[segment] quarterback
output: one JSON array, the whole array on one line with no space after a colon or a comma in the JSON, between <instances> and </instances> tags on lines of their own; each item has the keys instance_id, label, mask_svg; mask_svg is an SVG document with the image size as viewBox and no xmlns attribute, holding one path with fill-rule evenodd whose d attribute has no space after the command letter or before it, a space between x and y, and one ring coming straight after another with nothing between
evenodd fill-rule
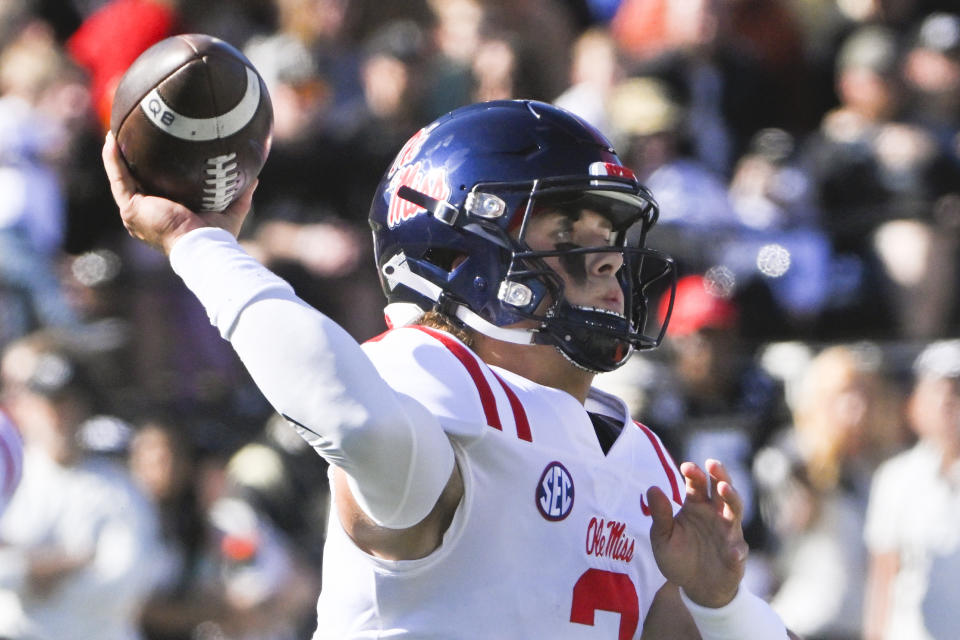
<instances>
[{"instance_id":1,"label":"quarterback","mask_svg":"<svg viewBox=\"0 0 960 640\"><path fill-rule=\"evenodd\" d=\"M331 465L332 501L315 638L778 639L789 634L771 608L740 585L748 549L741 531L743 504L720 461L676 466L653 431L631 420L623 401L592 388L594 374L618 368L634 351L658 346L665 327L647 327L648 293L672 290L673 261L644 245L658 214L656 203L599 132L574 116L548 104L519 100L475 104L453 111L415 134L395 157L373 198L370 219L390 330L360 346L332 321L297 298L290 286L242 251L235 240L252 199L252 189L222 214L196 214L168 200L140 194L109 135L102 154L115 198L129 233L162 251L237 353L270 403Z\"/></svg>"}]
</instances>

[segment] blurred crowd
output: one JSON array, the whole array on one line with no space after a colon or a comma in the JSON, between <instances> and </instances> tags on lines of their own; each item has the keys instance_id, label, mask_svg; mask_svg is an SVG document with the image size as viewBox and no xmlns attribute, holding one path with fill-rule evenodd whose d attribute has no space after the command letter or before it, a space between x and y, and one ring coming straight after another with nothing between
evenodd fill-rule
<instances>
[{"instance_id":1,"label":"blurred crowd","mask_svg":"<svg viewBox=\"0 0 960 640\"><path fill-rule=\"evenodd\" d=\"M475 101L522 97L554 102L603 130L661 204L661 219L647 243L676 257L680 277L674 313L664 346L597 380L628 399L635 417L659 432L677 459L725 461L747 502L748 583L808 640L956 639L960 592L960 137L960 5L951 0L408 0L1 0L0 21L0 405L26 441L22 483L0 522L0 637L13 639L280 640L308 638L314 627L327 503L325 464L275 415L161 256L126 238L98 158L114 88L126 67L149 45L175 33L202 32L223 38L245 52L266 79L276 113L273 145L242 240L249 251L292 283L299 294L363 341L385 329L366 216L377 182L401 145L415 130L453 108Z\"/></svg>"}]
</instances>

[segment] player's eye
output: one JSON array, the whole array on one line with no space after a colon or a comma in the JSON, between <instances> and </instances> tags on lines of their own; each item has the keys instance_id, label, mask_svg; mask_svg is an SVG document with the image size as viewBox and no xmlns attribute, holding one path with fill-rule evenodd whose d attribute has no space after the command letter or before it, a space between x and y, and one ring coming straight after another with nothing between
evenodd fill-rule
<instances>
[{"instance_id":1,"label":"player's eye","mask_svg":"<svg viewBox=\"0 0 960 640\"><path fill-rule=\"evenodd\" d=\"M574 231L575 231L573 222L568 216L558 216L556 220L556 226L552 234L554 242L558 244L568 244L574 242Z\"/></svg>"}]
</instances>

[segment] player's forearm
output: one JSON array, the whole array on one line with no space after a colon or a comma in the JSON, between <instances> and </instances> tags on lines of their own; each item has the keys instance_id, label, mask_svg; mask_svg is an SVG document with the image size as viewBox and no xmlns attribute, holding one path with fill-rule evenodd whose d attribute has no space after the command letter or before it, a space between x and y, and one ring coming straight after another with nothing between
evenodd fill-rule
<instances>
[{"instance_id":1,"label":"player's forearm","mask_svg":"<svg viewBox=\"0 0 960 640\"><path fill-rule=\"evenodd\" d=\"M436 419L417 402L395 393L383 380L357 343L337 324L296 297L290 286L243 252L228 233L215 230L198 230L179 240L171 254L171 264L204 305L212 321L232 345L272 407L298 425L301 434L331 462L349 474L359 503L378 524L398 528L413 525L430 512L454 468L452 448Z\"/></svg>"}]
</instances>

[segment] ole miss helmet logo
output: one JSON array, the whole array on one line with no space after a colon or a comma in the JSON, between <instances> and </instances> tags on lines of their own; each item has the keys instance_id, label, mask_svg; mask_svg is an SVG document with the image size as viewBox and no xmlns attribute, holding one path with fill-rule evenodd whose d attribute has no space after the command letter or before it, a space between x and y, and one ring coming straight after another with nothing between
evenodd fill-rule
<instances>
[{"instance_id":1,"label":"ole miss helmet logo","mask_svg":"<svg viewBox=\"0 0 960 640\"><path fill-rule=\"evenodd\" d=\"M388 172L389 184L387 191L389 198L387 225L391 229L411 218L425 212L423 208L398 196L397 191L400 186L405 186L438 200L444 201L452 194L447 177L447 171L443 166L431 167L422 159L416 159L436 124L433 124L418 131L404 146L398 154Z\"/></svg>"},{"instance_id":2,"label":"ole miss helmet logo","mask_svg":"<svg viewBox=\"0 0 960 640\"><path fill-rule=\"evenodd\" d=\"M542 516L551 521L557 521L565 519L572 510L575 495L573 479L570 473L560 462L554 461L549 464L542 473L536 489L536 504Z\"/></svg>"},{"instance_id":3,"label":"ole miss helmet logo","mask_svg":"<svg viewBox=\"0 0 960 640\"><path fill-rule=\"evenodd\" d=\"M423 161L418 161L412 164L403 166L392 177L388 191L390 198L387 217L387 226L393 228L414 216L424 213L426 210L414 203L400 197L397 192L400 186L406 186L437 200L446 201L451 192L447 179L446 168L440 167L425 169Z\"/></svg>"}]
</instances>

